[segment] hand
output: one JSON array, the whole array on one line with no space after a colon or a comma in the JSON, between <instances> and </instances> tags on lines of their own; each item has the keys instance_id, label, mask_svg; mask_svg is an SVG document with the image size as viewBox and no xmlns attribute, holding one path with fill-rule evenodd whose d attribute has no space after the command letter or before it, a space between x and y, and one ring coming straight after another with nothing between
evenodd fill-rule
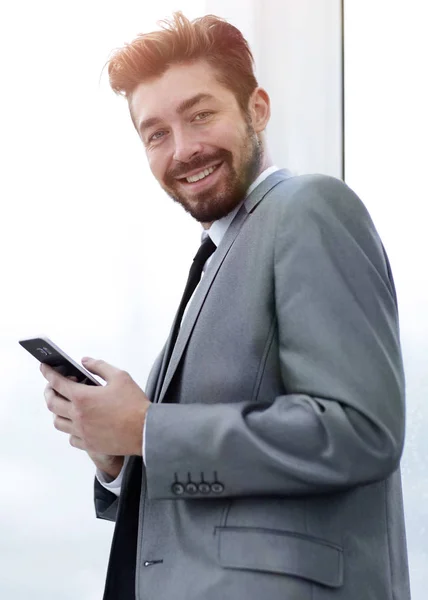
<instances>
[{"instance_id":1,"label":"hand","mask_svg":"<svg viewBox=\"0 0 428 600\"><path fill-rule=\"evenodd\" d=\"M124 457L86 451L88 455L96 466L98 468L113 479L116 479L122 468L124 461ZM57 394L50 384L47 384L45 391L45 396L48 406L49 406L60 399L70 402L63 397ZM83 450L83 441L79 438L74 438L74 436L70 435L70 443ZM58 429L61 425L57 415L54 415L54 421L55 427ZM73 376L67 376L68 379L72 381L77 381L77 378ZM61 367L54 369L58 372L65 375L62 371ZM71 418L70 420L69 426L67 431L70 431Z\"/></svg>"},{"instance_id":2,"label":"hand","mask_svg":"<svg viewBox=\"0 0 428 600\"><path fill-rule=\"evenodd\" d=\"M87 451L96 464L100 463L100 468L113 476L117 476L119 463L118 459L126 455L142 455L142 434L146 413L150 405L150 401L142 390L127 373L103 361L88 358L82 360L82 364L91 372L103 378L107 383L105 387L91 386L71 381L46 365L41 365L41 370L48 383L44 394L49 410L55 414L54 423L56 428L70 435L70 445ZM111 471L104 469L110 463Z\"/></svg>"},{"instance_id":3,"label":"hand","mask_svg":"<svg viewBox=\"0 0 428 600\"><path fill-rule=\"evenodd\" d=\"M112 478L112 480L117 478L121 470L124 463L124 457L86 451L88 455L98 469Z\"/></svg>"}]
</instances>

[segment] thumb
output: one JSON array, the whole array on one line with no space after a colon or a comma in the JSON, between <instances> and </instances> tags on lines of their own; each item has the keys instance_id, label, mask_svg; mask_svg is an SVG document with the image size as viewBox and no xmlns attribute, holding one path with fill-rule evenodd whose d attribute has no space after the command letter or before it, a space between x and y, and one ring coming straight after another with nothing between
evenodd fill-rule
<instances>
[{"instance_id":1,"label":"thumb","mask_svg":"<svg viewBox=\"0 0 428 600\"><path fill-rule=\"evenodd\" d=\"M120 372L120 369L102 360L90 358L91 357L83 357L81 362L84 367L89 371L94 374L99 376L107 382Z\"/></svg>"}]
</instances>

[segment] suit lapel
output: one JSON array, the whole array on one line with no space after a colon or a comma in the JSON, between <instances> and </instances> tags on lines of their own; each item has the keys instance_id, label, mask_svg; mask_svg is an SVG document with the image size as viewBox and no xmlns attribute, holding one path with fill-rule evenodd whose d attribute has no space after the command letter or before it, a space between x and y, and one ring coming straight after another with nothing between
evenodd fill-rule
<instances>
[{"instance_id":1,"label":"suit lapel","mask_svg":"<svg viewBox=\"0 0 428 600\"><path fill-rule=\"evenodd\" d=\"M252 192L243 204L228 228L205 273L199 285L189 306L188 311L182 323L169 364L166 370L164 381L158 381L157 397L159 392L158 402L162 402L176 370L207 295L219 270L242 227L249 215L268 192L279 183L292 175L284 170L279 170L268 177Z\"/></svg>"},{"instance_id":2,"label":"suit lapel","mask_svg":"<svg viewBox=\"0 0 428 600\"><path fill-rule=\"evenodd\" d=\"M166 391L171 381L179 362L209 290L216 276L219 269L248 215L248 214L243 204L228 229L220 245L214 254L208 267L202 279L195 292L194 296L189 305L187 314L183 320L166 373L160 393L159 402L162 402Z\"/></svg>"}]
</instances>

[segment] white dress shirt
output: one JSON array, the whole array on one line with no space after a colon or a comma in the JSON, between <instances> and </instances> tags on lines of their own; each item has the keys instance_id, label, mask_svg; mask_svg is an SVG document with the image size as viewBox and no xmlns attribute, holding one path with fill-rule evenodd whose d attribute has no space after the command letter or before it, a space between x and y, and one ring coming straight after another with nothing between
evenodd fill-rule
<instances>
[{"instance_id":1,"label":"white dress shirt","mask_svg":"<svg viewBox=\"0 0 428 600\"><path fill-rule=\"evenodd\" d=\"M218 248L229 226L242 205L251 192L271 174L280 169L275 166L271 166L264 170L251 185L248 189L246 196L242 202L232 211L224 217L212 223L211 227L207 230L203 230L201 237L202 242L208 234L211 239ZM119 497L123 475L127 462L128 457L126 457L124 464L117 478L113 480L97 468L96 475L99 482L107 489ZM143 431L143 441L142 454L144 463L146 464L145 455L145 434L146 422ZM206 262L203 269L204 272L213 256L211 256ZM194 297L192 296L186 308L183 318L184 320L187 309Z\"/></svg>"}]
</instances>

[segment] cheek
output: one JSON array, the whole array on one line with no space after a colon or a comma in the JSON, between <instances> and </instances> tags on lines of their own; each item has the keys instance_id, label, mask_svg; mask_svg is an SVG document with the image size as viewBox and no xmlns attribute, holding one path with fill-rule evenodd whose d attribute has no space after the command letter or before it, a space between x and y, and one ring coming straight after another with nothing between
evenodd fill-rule
<instances>
[{"instance_id":1,"label":"cheek","mask_svg":"<svg viewBox=\"0 0 428 600\"><path fill-rule=\"evenodd\" d=\"M235 169L239 169L242 163L246 161L245 152L245 148L242 139L234 139L232 145L231 143L230 149L232 153L233 158L233 162Z\"/></svg>"},{"instance_id":2,"label":"cheek","mask_svg":"<svg viewBox=\"0 0 428 600\"><path fill-rule=\"evenodd\" d=\"M225 129L222 134L218 139L219 145L233 154L234 160L239 162L244 144L245 136L244 132L242 132L240 128L237 129L236 125L231 124L229 128Z\"/></svg>"},{"instance_id":3,"label":"cheek","mask_svg":"<svg viewBox=\"0 0 428 600\"><path fill-rule=\"evenodd\" d=\"M163 158L159 154L153 153L152 154L148 153L147 156L149 166L152 173L157 180L161 181L165 175L166 167L166 161L161 159Z\"/></svg>"},{"instance_id":4,"label":"cheek","mask_svg":"<svg viewBox=\"0 0 428 600\"><path fill-rule=\"evenodd\" d=\"M214 132L214 134L211 139L211 143L216 146L232 152L236 149L237 142L236 137L233 133L234 126L231 124L227 127L223 127Z\"/></svg>"}]
</instances>

